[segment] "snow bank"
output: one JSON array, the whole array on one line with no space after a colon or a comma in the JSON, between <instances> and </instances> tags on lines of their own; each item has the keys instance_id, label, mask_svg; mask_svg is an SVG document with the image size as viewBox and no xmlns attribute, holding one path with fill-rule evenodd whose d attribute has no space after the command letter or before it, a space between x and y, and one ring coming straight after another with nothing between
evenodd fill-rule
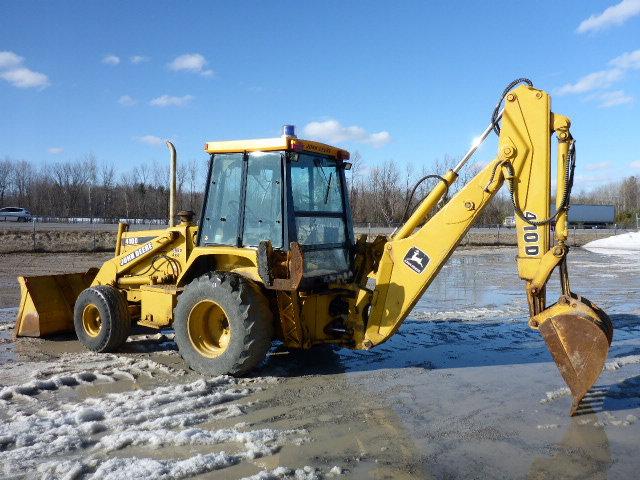
<instances>
[{"instance_id":1,"label":"snow bank","mask_svg":"<svg viewBox=\"0 0 640 480\"><path fill-rule=\"evenodd\" d=\"M622 234L604 238L592 241L583 246L584 249L597 253L617 255L615 254L634 254L640 252L640 232L630 232Z\"/></svg>"}]
</instances>

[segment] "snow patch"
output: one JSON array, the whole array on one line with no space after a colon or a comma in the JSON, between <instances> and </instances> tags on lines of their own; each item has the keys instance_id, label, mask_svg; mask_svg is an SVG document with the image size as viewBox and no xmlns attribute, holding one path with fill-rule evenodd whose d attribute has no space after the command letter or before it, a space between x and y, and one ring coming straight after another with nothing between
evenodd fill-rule
<instances>
[{"instance_id":1,"label":"snow patch","mask_svg":"<svg viewBox=\"0 0 640 480\"><path fill-rule=\"evenodd\" d=\"M414 320L476 320L516 315L524 311L521 307L513 305L506 305L502 308L489 308L485 307L477 308L472 308L460 310L432 312L426 311L412 311L410 318Z\"/></svg>"},{"instance_id":2,"label":"snow patch","mask_svg":"<svg viewBox=\"0 0 640 480\"><path fill-rule=\"evenodd\" d=\"M278 480L290 478L293 473L293 470L285 467L278 467L275 469L270 471L264 470L256 474L249 477L245 477L240 480Z\"/></svg>"},{"instance_id":3,"label":"snow patch","mask_svg":"<svg viewBox=\"0 0 640 480\"><path fill-rule=\"evenodd\" d=\"M603 417L597 421L593 423L593 426L598 427L610 426L625 427L629 426L633 424L637 421L637 417L633 415L628 415L623 419L619 419L614 415L607 411L605 411Z\"/></svg>"},{"instance_id":4,"label":"snow patch","mask_svg":"<svg viewBox=\"0 0 640 480\"><path fill-rule=\"evenodd\" d=\"M131 429L103 436L94 448L110 452L130 446L149 446L156 448L171 445L175 446L194 445L214 445L227 442L242 443L246 448L245 457L253 459L276 453L282 444L296 436L303 436L306 432L302 430L290 430L280 431L269 429L265 429L242 432L235 429L222 429L213 431L196 428L191 428L179 431L162 429L148 431Z\"/></svg>"},{"instance_id":5,"label":"snow patch","mask_svg":"<svg viewBox=\"0 0 640 480\"><path fill-rule=\"evenodd\" d=\"M640 252L640 232L629 232L592 241L583 246L584 249L597 253L613 255L627 255Z\"/></svg>"},{"instance_id":6,"label":"snow patch","mask_svg":"<svg viewBox=\"0 0 640 480\"><path fill-rule=\"evenodd\" d=\"M546 424L544 425L537 425L537 429L540 430L544 430L555 429L559 428L559 425L557 424Z\"/></svg>"},{"instance_id":7,"label":"snow patch","mask_svg":"<svg viewBox=\"0 0 640 480\"><path fill-rule=\"evenodd\" d=\"M200 424L244 414L244 406L235 402L262 388L256 379L245 380L226 376L220 376L209 380L201 379L194 382L111 394L97 398L89 398L77 404L62 403L58 406L48 401L46 407L40 407L36 400L26 404L9 395L3 401L7 420L0 424L0 473L10 478L36 470L45 478L74 478L93 471L93 478L179 478L224 467L237 462L275 453L286 443L298 444L305 440L303 430L278 431L269 429L242 431L237 429L207 430L194 427ZM132 445L156 447L178 445L213 445L222 442L237 442L243 449L241 453L231 456L224 453L196 456L186 460L114 459L110 453ZM40 380L50 387L55 386L60 374L56 377ZM58 467L60 456L65 456L68 462L63 470ZM41 370L34 375L43 375Z\"/></svg>"},{"instance_id":8,"label":"snow patch","mask_svg":"<svg viewBox=\"0 0 640 480\"><path fill-rule=\"evenodd\" d=\"M30 373L31 380L23 383L9 386L0 389L0 400L9 400L14 397L20 396L34 397L45 391L54 391L64 387L75 387L79 385L95 383L110 383L122 379L136 381L140 376L153 377L158 373L174 376L183 376L187 371L168 367L152 360L121 355L87 352L81 353L65 353L58 360L51 364L46 364Z\"/></svg>"},{"instance_id":9,"label":"snow patch","mask_svg":"<svg viewBox=\"0 0 640 480\"><path fill-rule=\"evenodd\" d=\"M546 398L541 400L540 399L540 403L548 403L557 399L565 396L569 396L571 393L569 388L565 387L552 391L546 392Z\"/></svg>"}]
</instances>

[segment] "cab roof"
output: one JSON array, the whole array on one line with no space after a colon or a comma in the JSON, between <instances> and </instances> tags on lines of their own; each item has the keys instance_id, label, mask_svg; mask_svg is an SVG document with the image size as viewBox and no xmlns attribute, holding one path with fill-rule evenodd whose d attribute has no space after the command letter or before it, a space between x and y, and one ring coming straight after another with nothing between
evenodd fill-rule
<instances>
[{"instance_id":1,"label":"cab roof","mask_svg":"<svg viewBox=\"0 0 640 480\"><path fill-rule=\"evenodd\" d=\"M349 152L345 150L325 144L313 141L300 139L294 136L283 136L279 137L259 139L237 140L207 142L204 147L205 151L211 154L218 153L232 153L262 151L278 151L285 150L299 152L304 152L317 153L334 157L339 160L347 160L350 156Z\"/></svg>"}]
</instances>

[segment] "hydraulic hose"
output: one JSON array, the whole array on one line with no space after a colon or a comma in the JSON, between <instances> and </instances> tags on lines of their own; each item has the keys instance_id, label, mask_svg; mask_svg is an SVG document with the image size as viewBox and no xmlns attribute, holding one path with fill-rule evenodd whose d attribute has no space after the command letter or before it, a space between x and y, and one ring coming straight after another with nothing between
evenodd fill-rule
<instances>
[{"instance_id":1,"label":"hydraulic hose","mask_svg":"<svg viewBox=\"0 0 640 480\"><path fill-rule=\"evenodd\" d=\"M447 186L448 191L448 184L446 180L442 176L434 174L430 174L423 177L417 181L412 190L407 201L401 223L405 223L410 215L410 209L414 194L419 186L422 182L428 179L438 179L444 182ZM445 199L447 194L445 192Z\"/></svg>"},{"instance_id":2,"label":"hydraulic hose","mask_svg":"<svg viewBox=\"0 0 640 480\"><path fill-rule=\"evenodd\" d=\"M493 182L494 177L498 167L503 166L507 169L509 176L507 180L512 203L516 215L528 224L535 226L539 226L547 224L553 221L563 211L568 211L574 176L576 158L575 149L575 140L571 140L571 146L569 150L565 176L565 182L562 200L560 205L555 214L546 219L540 220L534 220L526 217L518 203L516 196L517 184L515 180L515 171L513 165L509 162L498 163L494 168L489 185ZM500 117L499 113L505 98L514 87L521 83L527 84L529 87L533 87L532 81L526 78L518 78L507 85L503 92L497 105L492 113L491 124L496 135L500 136L500 127L499 123Z\"/></svg>"},{"instance_id":3,"label":"hydraulic hose","mask_svg":"<svg viewBox=\"0 0 640 480\"><path fill-rule=\"evenodd\" d=\"M572 141L566 168L565 177L565 183L563 191L563 195L561 203L555 214L546 219L540 220L536 220L530 219L525 216L516 199L516 182L514 177L515 173L513 166L509 161L503 164L509 173L508 182L508 187L510 194L513 207L517 216L530 225L538 226L547 224L554 220L563 210L568 212L571 192L573 185L575 166L575 141Z\"/></svg>"}]
</instances>

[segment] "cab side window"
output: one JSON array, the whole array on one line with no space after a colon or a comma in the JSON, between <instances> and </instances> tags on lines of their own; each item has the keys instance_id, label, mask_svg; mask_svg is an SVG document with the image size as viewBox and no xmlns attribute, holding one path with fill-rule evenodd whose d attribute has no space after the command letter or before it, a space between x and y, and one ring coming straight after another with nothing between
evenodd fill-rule
<instances>
[{"instance_id":1,"label":"cab side window","mask_svg":"<svg viewBox=\"0 0 640 480\"><path fill-rule=\"evenodd\" d=\"M213 161L213 166L205 210L204 219L200 236L202 244L238 245L238 234L241 198L243 161L243 153L235 153L233 154L215 154Z\"/></svg>"}]
</instances>

